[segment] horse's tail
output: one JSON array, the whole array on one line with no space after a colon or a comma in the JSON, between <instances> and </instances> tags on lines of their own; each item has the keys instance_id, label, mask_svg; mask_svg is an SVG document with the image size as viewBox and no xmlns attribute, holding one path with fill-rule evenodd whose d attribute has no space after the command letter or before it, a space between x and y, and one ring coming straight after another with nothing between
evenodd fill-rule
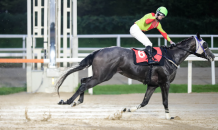
<instances>
[{"instance_id":1,"label":"horse's tail","mask_svg":"<svg viewBox=\"0 0 218 130\"><path fill-rule=\"evenodd\" d=\"M61 75L57 81L56 85L55 86L55 87L57 90L59 96L59 89L63 82L66 78L66 77L72 73L79 71L85 68L87 68L92 65L92 64L94 57L100 50L97 50L90 54L81 61L80 64L75 67L72 67L67 70Z\"/></svg>"}]
</instances>

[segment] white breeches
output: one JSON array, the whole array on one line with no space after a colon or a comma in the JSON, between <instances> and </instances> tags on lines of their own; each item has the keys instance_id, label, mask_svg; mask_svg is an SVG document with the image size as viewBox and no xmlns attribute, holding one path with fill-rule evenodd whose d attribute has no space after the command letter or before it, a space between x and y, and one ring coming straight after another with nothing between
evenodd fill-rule
<instances>
[{"instance_id":1,"label":"white breeches","mask_svg":"<svg viewBox=\"0 0 218 130\"><path fill-rule=\"evenodd\" d=\"M133 24L130 29L130 34L134 37L140 42L144 45L146 46L150 45L148 46L152 46L152 44L150 40L148 38L141 30L138 26L137 24Z\"/></svg>"}]
</instances>

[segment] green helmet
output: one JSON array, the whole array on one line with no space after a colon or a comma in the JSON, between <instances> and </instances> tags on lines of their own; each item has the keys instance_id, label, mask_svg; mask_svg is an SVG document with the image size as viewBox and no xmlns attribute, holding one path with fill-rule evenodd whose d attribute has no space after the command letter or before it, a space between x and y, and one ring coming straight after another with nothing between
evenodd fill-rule
<instances>
[{"instance_id":1,"label":"green helmet","mask_svg":"<svg viewBox=\"0 0 218 130\"><path fill-rule=\"evenodd\" d=\"M166 8L162 6L158 8L156 12L157 13L161 13L165 15L166 17L168 13L168 12Z\"/></svg>"}]
</instances>

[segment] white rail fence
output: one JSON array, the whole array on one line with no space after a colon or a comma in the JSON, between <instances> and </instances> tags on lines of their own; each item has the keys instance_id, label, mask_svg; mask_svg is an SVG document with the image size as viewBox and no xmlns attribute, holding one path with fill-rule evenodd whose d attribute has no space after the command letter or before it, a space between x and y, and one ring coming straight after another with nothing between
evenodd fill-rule
<instances>
[{"instance_id":1,"label":"white rail fence","mask_svg":"<svg viewBox=\"0 0 218 130\"><path fill-rule=\"evenodd\" d=\"M24 59L26 56L26 41L27 35L0 35L0 38L22 38L22 48L0 48L0 57L21 57ZM122 46L121 43L121 38L132 38L132 36L128 34L111 34L109 35L78 35L78 38L116 38L116 46ZM192 91L191 87L192 83L192 61L204 61L206 60L201 58L191 55L187 58L186 57L186 61L188 61L188 93L191 93ZM201 35L202 38L211 38L211 44L210 49L213 50L218 50L218 47L214 47L214 38L217 37L218 37L218 35ZM215 62L212 62L211 65L211 70L212 84L215 84ZM146 35L150 38L157 38L158 40L158 46L159 46L163 45L161 42L162 35L148 35L150 34ZM187 38L193 36L195 36L195 34L192 34L188 35L169 35L169 37L174 38ZM81 50L92 51L100 49L101 48L78 48L78 50ZM84 57L88 55L88 53L79 53L78 56L80 57ZM89 67L88 74L89 76L92 75L91 67ZM130 79L128 79L128 84L132 84L132 80ZM164 39L164 45L165 45L167 45L167 41L168 40ZM215 60L218 61L218 54L215 54L216 57ZM92 88L91 90L90 88L89 93L93 93ZM25 64L23 62L23 68L25 68ZM2 53L2 52L6 52L7 53ZM34 54L35 56L37 55L35 54ZM63 55L62 53L61 56ZM70 62L72 61L67 61Z\"/></svg>"}]
</instances>

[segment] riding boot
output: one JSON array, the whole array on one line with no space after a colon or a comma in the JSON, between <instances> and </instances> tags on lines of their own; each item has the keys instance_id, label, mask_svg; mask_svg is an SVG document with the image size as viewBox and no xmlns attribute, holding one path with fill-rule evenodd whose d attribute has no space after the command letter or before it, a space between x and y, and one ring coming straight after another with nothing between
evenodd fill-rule
<instances>
[{"instance_id":1,"label":"riding boot","mask_svg":"<svg viewBox=\"0 0 218 130\"><path fill-rule=\"evenodd\" d=\"M146 46L146 48L148 56L148 64L151 65L158 64L158 62L153 60L152 57L152 47L150 46Z\"/></svg>"}]
</instances>

